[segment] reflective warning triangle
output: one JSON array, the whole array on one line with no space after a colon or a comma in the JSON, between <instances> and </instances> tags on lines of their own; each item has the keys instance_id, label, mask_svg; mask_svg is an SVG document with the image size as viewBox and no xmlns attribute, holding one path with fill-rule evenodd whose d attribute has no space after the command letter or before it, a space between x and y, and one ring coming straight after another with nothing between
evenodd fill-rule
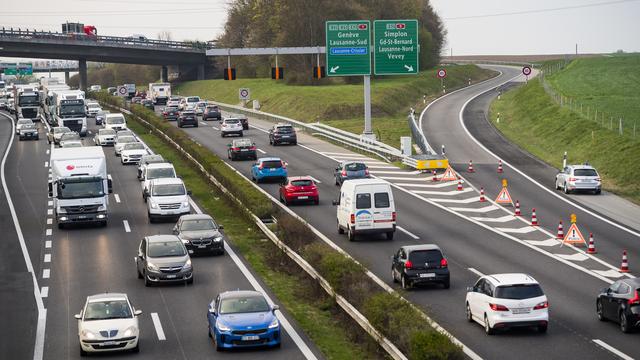
<instances>
[{"instance_id":1,"label":"reflective warning triangle","mask_svg":"<svg viewBox=\"0 0 640 360\"><path fill-rule=\"evenodd\" d=\"M503 187L495 201L496 203L503 204L509 204L513 205L512 199L507 189L507 187Z\"/></svg>"},{"instance_id":2,"label":"reflective warning triangle","mask_svg":"<svg viewBox=\"0 0 640 360\"><path fill-rule=\"evenodd\" d=\"M458 180L458 178L454 170L453 170L449 165L443 174L440 180L443 181L453 181Z\"/></svg>"},{"instance_id":3,"label":"reflective warning triangle","mask_svg":"<svg viewBox=\"0 0 640 360\"><path fill-rule=\"evenodd\" d=\"M572 224L567 233L563 241L563 243L570 244L582 244L586 245L585 239L584 238L577 226L576 223L572 223Z\"/></svg>"}]
</instances>

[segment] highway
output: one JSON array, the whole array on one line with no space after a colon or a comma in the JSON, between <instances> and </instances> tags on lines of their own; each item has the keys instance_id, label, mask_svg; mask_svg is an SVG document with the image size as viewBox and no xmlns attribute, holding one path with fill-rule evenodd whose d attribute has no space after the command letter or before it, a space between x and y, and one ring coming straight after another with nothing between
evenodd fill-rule
<instances>
[{"instance_id":1,"label":"highway","mask_svg":"<svg viewBox=\"0 0 640 360\"><path fill-rule=\"evenodd\" d=\"M289 175L309 175L319 181L320 206L304 205L290 207L297 213L390 285L400 289L390 281L390 256L402 245L422 243L436 243L442 248L449 261L452 278L451 290L444 290L439 287L412 290L404 293L407 298L427 311L436 321L480 356L488 359L511 358L516 354L523 359L556 358L577 358L592 359L613 357L612 352L596 344L593 340L599 340L626 354L640 357L640 352L630 339L637 335L622 335L616 325L599 323L595 315L595 295L612 280L586 268L576 268L574 264L527 243L509 238L466 216L461 216L432 199L445 203L454 195L457 202L459 195L446 191L439 195L430 194L438 189L424 190L432 185L427 176L399 169L387 164L351 152L299 133L299 146L269 146L266 131L270 123L250 118L251 129L244 134L255 142L260 156L278 156L288 163ZM524 272L535 277L541 284L551 303L549 332L544 335L526 330L510 332L491 337L486 336L480 325L467 323L464 317L464 299L467 286L473 285L480 273L487 273ZM393 184L400 229L393 241L372 237L362 238L350 243L344 235L337 235L335 209L331 204L339 192L333 181L333 169L339 159L359 159L368 163L373 175L385 178ZM200 127L182 129L196 141L225 160L229 138L221 138L217 121L200 123ZM227 161L245 176L250 177L251 161ZM277 198L278 184L260 184L259 186ZM565 247L566 256L573 257L573 250ZM589 266L596 267L597 263L589 259ZM545 241L542 235L537 241Z\"/></svg>"},{"instance_id":2,"label":"highway","mask_svg":"<svg viewBox=\"0 0 640 360\"><path fill-rule=\"evenodd\" d=\"M218 292L240 289L254 289L253 283L266 289L265 285L246 268L247 264L227 245L227 253L223 256L193 258L194 285L159 286L148 288L136 277L134 258L140 241L145 235L169 234L174 222L149 224L134 166L122 166L110 147L105 148L108 172L112 175L114 192L109 199L110 222L106 228L86 226L58 230L52 215L51 201L47 197L48 157L52 147L46 143L46 129L40 128L40 141L14 141L6 164L8 189L12 195L27 246L41 289L44 306L47 310L46 330L43 349L44 359L71 359L80 357L76 321L72 316L79 312L87 296L103 292L126 292L135 308L143 310L140 320L141 336L140 354L135 356L144 359L167 359L232 358L253 359L257 356L273 356L284 359L313 359L323 357L293 322L283 307L279 316L287 319L294 327L283 329L282 349L217 353L207 336L206 307ZM16 299L7 302L15 305L4 319L20 318L15 329L6 335L3 343L22 351L26 355L12 358L29 358L33 350L37 316L31 279L25 274L24 263L17 240L8 235L2 243L9 250L3 256L16 274L4 279L10 285L2 287L3 295L10 290ZM7 149L7 132L11 135L11 126L7 116L0 116L0 145ZM2 231L7 235L11 231L11 216L5 216L6 207L2 206ZM296 342L292 341L291 330L302 339ZM84 138L85 146L93 146L92 138ZM90 129L95 133L94 119L89 119ZM267 295L277 303L277 299L267 290Z\"/></svg>"}]
</instances>

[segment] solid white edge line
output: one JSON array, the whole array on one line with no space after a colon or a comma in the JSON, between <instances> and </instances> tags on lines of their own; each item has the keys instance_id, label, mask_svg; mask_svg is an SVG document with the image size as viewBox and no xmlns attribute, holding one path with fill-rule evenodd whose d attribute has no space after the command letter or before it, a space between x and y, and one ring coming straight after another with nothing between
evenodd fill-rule
<instances>
[{"instance_id":1,"label":"solid white edge line","mask_svg":"<svg viewBox=\"0 0 640 360\"><path fill-rule=\"evenodd\" d=\"M476 269L474 268L469 267L471 268L468 268L469 271L479 276L480 277L484 276L485 275Z\"/></svg>"},{"instance_id":2,"label":"solid white edge line","mask_svg":"<svg viewBox=\"0 0 640 360\"><path fill-rule=\"evenodd\" d=\"M153 322L154 326L158 339L158 340L162 341L166 340L165 334L163 330L162 325L159 318L158 313L154 312L150 314Z\"/></svg>"},{"instance_id":3,"label":"solid white edge line","mask_svg":"<svg viewBox=\"0 0 640 360\"><path fill-rule=\"evenodd\" d=\"M611 352L617 356L625 360L633 360L635 359L631 357L614 348L603 341L599 339L593 339L592 341L607 350Z\"/></svg>"},{"instance_id":4,"label":"solid white edge line","mask_svg":"<svg viewBox=\"0 0 640 360\"><path fill-rule=\"evenodd\" d=\"M131 230L128 220L123 220L123 223L125 231L126 232L128 233L132 231Z\"/></svg>"},{"instance_id":5,"label":"solid white edge line","mask_svg":"<svg viewBox=\"0 0 640 360\"><path fill-rule=\"evenodd\" d=\"M258 148L257 151L258 151L263 154L266 154L266 151L263 150Z\"/></svg>"},{"instance_id":6,"label":"solid white edge line","mask_svg":"<svg viewBox=\"0 0 640 360\"><path fill-rule=\"evenodd\" d=\"M416 235L410 232L404 228L400 226L396 225L396 228L416 240L417 240L421 239Z\"/></svg>"},{"instance_id":7,"label":"solid white edge line","mask_svg":"<svg viewBox=\"0 0 640 360\"><path fill-rule=\"evenodd\" d=\"M44 353L44 347L46 323L46 312L37 279L19 222L6 182L5 175L5 169L6 161L14 140L15 134L15 123L11 117L3 113L0 113L8 119L9 119L12 125L11 137L6 150L3 156L0 166L0 176L6 200L9 206L10 211L28 272L32 275L34 291L34 295L38 311L38 320L35 338L33 360L42 360Z\"/></svg>"}]
</instances>

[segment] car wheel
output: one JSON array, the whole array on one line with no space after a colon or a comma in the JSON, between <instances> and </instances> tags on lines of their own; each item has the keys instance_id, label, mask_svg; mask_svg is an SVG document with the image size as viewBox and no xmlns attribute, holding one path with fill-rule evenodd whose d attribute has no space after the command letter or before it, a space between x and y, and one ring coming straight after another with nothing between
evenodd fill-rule
<instances>
[{"instance_id":1,"label":"car wheel","mask_svg":"<svg viewBox=\"0 0 640 360\"><path fill-rule=\"evenodd\" d=\"M80 347L80 356L83 357L87 356L88 354L87 352L82 349L81 345L79 345Z\"/></svg>"},{"instance_id":2,"label":"car wheel","mask_svg":"<svg viewBox=\"0 0 640 360\"><path fill-rule=\"evenodd\" d=\"M143 277L143 275L142 275L136 265L136 270L138 279L142 279Z\"/></svg>"},{"instance_id":3,"label":"car wheel","mask_svg":"<svg viewBox=\"0 0 640 360\"><path fill-rule=\"evenodd\" d=\"M391 275L393 284L394 283L398 283L398 281L396 277L395 272L392 266L391 271Z\"/></svg>"},{"instance_id":4,"label":"car wheel","mask_svg":"<svg viewBox=\"0 0 640 360\"><path fill-rule=\"evenodd\" d=\"M243 137L243 133L242 130L239 134L240 137Z\"/></svg>"},{"instance_id":5,"label":"car wheel","mask_svg":"<svg viewBox=\"0 0 640 360\"><path fill-rule=\"evenodd\" d=\"M192 277L186 281L187 284L192 285L194 281L194 277L192 274Z\"/></svg>"},{"instance_id":6,"label":"car wheel","mask_svg":"<svg viewBox=\"0 0 640 360\"><path fill-rule=\"evenodd\" d=\"M153 217L149 212L148 217L150 223L154 223L155 221L154 217Z\"/></svg>"},{"instance_id":7,"label":"car wheel","mask_svg":"<svg viewBox=\"0 0 640 360\"><path fill-rule=\"evenodd\" d=\"M344 229L340 226L339 222L337 222L337 226L338 234L344 234Z\"/></svg>"},{"instance_id":8,"label":"car wheel","mask_svg":"<svg viewBox=\"0 0 640 360\"><path fill-rule=\"evenodd\" d=\"M144 279L144 283L145 287L151 287L152 283L151 282L148 278L147 273L146 275L146 271L144 271L143 274Z\"/></svg>"},{"instance_id":9,"label":"car wheel","mask_svg":"<svg viewBox=\"0 0 640 360\"><path fill-rule=\"evenodd\" d=\"M319 199L315 199L317 200L314 200L314 205L319 205L319 201L320 203Z\"/></svg>"},{"instance_id":10,"label":"car wheel","mask_svg":"<svg viewBox=\"0 0 640 360\"><path fill-rule=\"evenodd\" d=\"M597 314L598 320L602 321L606 321L606 319L603 312L603 306L601 302L599 301L597 301L597 305L596 306L597 310Z\"/></svg>"},{"instance_id":11,"label":"car wheel","mask_svg":"<svg viewBox=\"0 0 640 360\"><path fill-rule=\"evenodd\" d=\"M213 337L211 333L211 329L209 324L207 327L208 337L212 339L213 339Z\"/></svg>"},{"instance_id":12,"label":"car wheel","mask_svg":"<svg viewBox=\"0 0 640 360\"><path fill-rule=\"evenodd\" d=\"M409 290L411 288L411 284L409 280L406 279L406 276L401 275L401 285L404 290Z\"/></svg>"},{"instance_id":13,"label":"car wheel","mask_svg":"<svg viewBox=\"0 0 640 360\"><path fill-rule=\"evenodd\" d=\"M627 317L624 311L622 311L621 310L619 319L620 324L620 328L623 333L629 333L631 330L631 326L628 321Z\"/></svg>"},{"instance_id":14,"label":"car wheel","mask_svg":"<svg viewBox=\"0 0 640 360\"><path fill-rule=\"evenodd\" d=\"M465 316L468 322L473 322L473 316L471 312L470 307L468 303L466 303Z\"/></svg>"},{"instance_id":15,"label":"car wheel","mask_svg":"<svg viewBox=\"0 0 640 360\"><path fill-rule=\"evenodd\" d=\"M538 332L542 333L543 334L547 332L548 326L549 325L541 325L537 327Z\"/></svg>"},{"instance_id":16,"label":"car wheel","mask_svg":"<svg viewBox=\"0 0 640 360\"><path fill-rule=\"evenodd\" d=\"M138 338L138 343L136 345L131 351L134 353L139 353L140 344L140 340Z\"/></svg>"},{"instance_id":17,"label":"car wheel","mask_svg":"<svg viewBox=\"0 0 640 360\"><path fill-rule=\"evenodd\" d=\"M598 189L594 191L595 196L596 195L600 195L601 193L601 189Z\"/></svg>"},{"instance_id":18,"label":"car wheel","mask_svg":"<svg viewBox=\"0 0 640 360\"><path fill-rule=\"evenodd\" d=\"M198 128L199 126L199 125L197 122L194 126L194 127Z\"/></svg>"},{"instance_id":19,"label":"car wheel","mask_svg":"<svg viewBox=\"0 0 640 360\"><path fill-rule=\"evenodd\" d=\"M340 186L340 183L337 177L335 177L335 184L336 186Z\"/></svg>"},{"instance_id":20,"label":"car wheel","mask_svg":"<svg viewBox=\"0 0 640 360\"><path fill-rule=\"evenodd\" d=\"M556 190L560 190L561 188L559 185L558 180L556 177L555 184L555 188Z\"/></svg>"},{"instance_id":21,"label":"car wheel","mask_svg":"<svg viewBox=\"0 0 640 360\"><path fill-rule=\"evenodd\" d=\"M449 289L450 287L450 281L448 278L447 280L443 282L443 285L444 289Z\"/></svg>"},{"instance_id":22,"label":"car wheel","mask_svg":"<svg viewBox=\"0 0 640 360\"><path fill-rule=\"evenodd\" d=\"M355 235L352 229L351 230L351 226L350 228L349 226L347 234L349 241L354 241L355 239Z\"/></svg>"},{"instance_id":23,"label":"car wheel","mask_svg":"<svg viewBox=\"0 0 640 360\"><path fill-rule=\"evenodd\" d=\"M63 229L64 227L64 223L58 223L57 225L58 229Z\"/></svg>"},{"instance_id":24,"label":"car wheel","mask_svg":"<svg viewBox=\"0 0 640 360\"><path fill-rule=\"evenodd\" d=\"M495 333L493 328L490 325L488 318L485 313L484 319L484 323L485 333L488 335L492 335Z\"/></svg>"},{"instance_id":25,"label":"car wheel","mask_svg":"<svg viewBox=\"0 0 640 360\"><path fill-rule=\"evenodd\" d=\"M565 194L569 194L570 192L570 191L567 186L566 182L565 181L563 190Z\"/></svg>"},{"instance_id":26,"label":"car wheel","mask_svg":"<svg viewBox=\"0 0 640 360\"><path fill-rule=\"evenodd\" d=\"M387 231L386 236L387 240L393 240L394 234L394 232L392 231L388 232Z\"/></svg>"},{"instance_id":27,"label":"car wheel","mask_svg":"<svg viewBox=\"0 0 640 360\"><path fill-rule=\"evenodd\" d=\"M291 144L293 145L297 145L297 141L295 141Z\"/></svg>"}]
</instances>

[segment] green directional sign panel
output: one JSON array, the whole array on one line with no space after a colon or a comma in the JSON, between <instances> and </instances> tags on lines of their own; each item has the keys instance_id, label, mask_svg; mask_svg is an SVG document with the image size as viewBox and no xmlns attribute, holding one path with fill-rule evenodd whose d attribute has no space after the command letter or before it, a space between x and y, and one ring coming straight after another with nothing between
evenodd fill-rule
<instances>
[{"instance_id":1,"label":"green directional sign panel","mask_svg":"<svg viewBox=\"0 0 640 360\"><path fill-rule=\"evenodd\" d=\"M374 20L374 75L396 75L417 74L419 70L418 21L414 20Z\"/></svg>"},{"instance_id":2,"label":"green directional sign panel","mask_svg":"<svg viewBox=\"0 0 640 360\"><path fill-rule=\"evenodd\" d=\"M327 21L325 25L326 27L326 74L329 76L359 76L371 74L371 59L370 50L371 44L370 25L370 21L366 20L357 20L353 21Z\"/></svg>"}]
</instances>

